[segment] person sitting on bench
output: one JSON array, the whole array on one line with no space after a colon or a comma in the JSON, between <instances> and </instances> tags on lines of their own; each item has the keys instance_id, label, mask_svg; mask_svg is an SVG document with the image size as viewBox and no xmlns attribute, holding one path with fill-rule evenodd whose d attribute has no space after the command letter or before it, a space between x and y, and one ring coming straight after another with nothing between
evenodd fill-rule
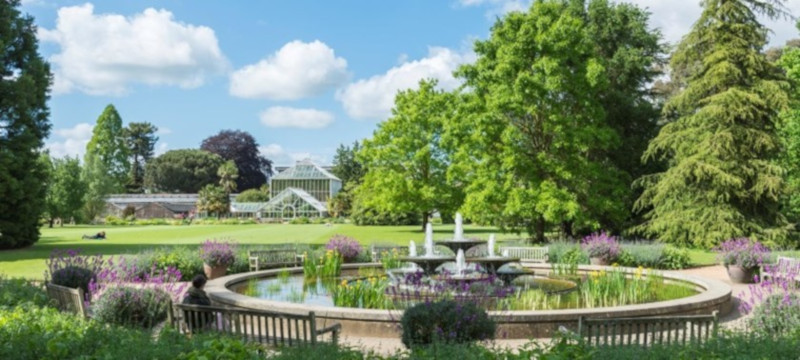
<instances>
[{"instance_id":1,"label":"person sitting on bench","mask_svg":"<svg viewBox=\"0 0 800 360\"><path fill-rule=\"evenodd\" d=\"M105 239L106 237L106 235L104 231L101 231L94 235L84 235L83 234L82 239Z\"/></svg>"}]
</instances>

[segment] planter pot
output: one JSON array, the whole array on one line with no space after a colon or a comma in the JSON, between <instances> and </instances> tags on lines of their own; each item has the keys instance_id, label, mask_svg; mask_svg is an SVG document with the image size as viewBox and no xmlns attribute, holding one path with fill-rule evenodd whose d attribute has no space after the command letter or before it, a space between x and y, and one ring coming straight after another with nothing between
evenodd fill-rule
<instances>
[{"instance_id":1,"label":"planter pot","mask_svg":"<svg viewBox=\"0 0 800 360\"><path fill-rule=\"evenodd\" d=\"M596 265L607 266L609 265L609 261L607 259L599 257L590 257L590 261L591 265Z\"/></svg>"},{"instance_id":2,"label":"planter pot","mask_svg":"<svg viewBox=\"0 0 800 360\"><path fill-rule=\"evenodd\" d=\"M227 266L218 266L214 267L210 266L209 265L204 263L204 272L206 276L209 280L224 276L226 274Z\"/></svg>"},{"instance_id":3,"label":"planter pot","mask_svg":"<svg viewBox=\"0 0 800 360\"><path fill-rule=\"evenodd\" d=\"M727 270L729 277L733 283L754 283L754 276L756 273L756 268L743 268L737 265L727 265Z\"/></svg>"}]
</instances>

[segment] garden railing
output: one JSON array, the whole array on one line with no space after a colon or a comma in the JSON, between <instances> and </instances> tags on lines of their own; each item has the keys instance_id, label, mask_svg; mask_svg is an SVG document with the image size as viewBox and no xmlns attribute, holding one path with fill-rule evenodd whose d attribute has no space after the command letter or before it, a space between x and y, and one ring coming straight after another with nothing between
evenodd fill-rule
<instances>
[{"instance_id":1,"label":"garden railing","mask_svg":"<svg viewBox=\"0 0 800 360\"><path fill-rule=\"evenodd\" d=\"M714 311L711 315L697 315L627 318L595 319L579 318L578 333L589 345L602 346L612 346L639 345L646 346L656 344L685 344L689 342L705 341L717 335L718 327L718 312Z\"/></svg>"}]
</instances>

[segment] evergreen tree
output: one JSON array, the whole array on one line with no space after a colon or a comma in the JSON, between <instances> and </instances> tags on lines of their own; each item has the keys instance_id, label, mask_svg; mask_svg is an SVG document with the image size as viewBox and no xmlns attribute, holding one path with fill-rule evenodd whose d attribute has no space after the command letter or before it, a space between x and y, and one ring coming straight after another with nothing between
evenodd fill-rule
<instances>
[{"instance_id":1,"label":"evergreen tree","mask_svg":"<svg viewBox=\"0 0 800 360\"><path fill-rule=\"evenodd\" d=\"M144 184L145 168L147 162L153 157L155 144L158 140L156 133L159 129L152 124L147 122L140 123L132 122L123 130L126 144L129 150L129 160L130 167L126 187L127 192L132 193L142 193Z\"/></svg>"},{"instance_id":2,"label":"evergreen tree","mask_svg":"<svg viewBox=\"0 0 800 360\"><path fill-rule=\"evenodd\" d=\"M39 159L43 141L49 134L50 126L47 102L51 78L49 66L38 53L38 45L33 17L20 14L18 0L0 1L0 249L25 247L32 244L39 239L39 220L45 209L45 195L44 180L46 171Z\"/></svg>"},{"instance_id":3,"label":"evergreen tree","mask_svg":"<svg viewBox=\"0 0 800 360\"><path fill-rule=\"evenodd\" d=\"M78 158L74 158L66 157L62 159L50 159L48 156L45 161L50 164L51 168L48 178L48 184L46 200L47 206L47 212L49 220L49 226L52 227L55 219L62 219L61 225L63 226L63 222L79 216L79 211L83 207L84 196L87 187L81 178L81 167Z\"/></svg>"},{"instance_id":4,"label":"evergreen tree","mask_svg":"<svg viewBox=\"0 0 800 360\"><path fill-rule=\"evenodd\" d=\"M357 155L361 148L360 144L357 140L351 147L340 144L335 153L333 159L332 168L331 172L341 180L343 189L351 182L360 183L364 175L365 171L364 166L357 160Z\"/></svg>"},{"instance_id":5,"label":"evergreen tree","mask_svg":"<svg viewBox=\"0 0 800 360\"><path fill-rule=\"evenodd\" d=\"M705 0L702 15L678 46L671 60L672 68L686 69L686 87L666 103L664 111L666 118L677 118L663 127L656 138L652 140L645 154L645 159L665 160L668 166L665 171L645 176L639 182L645 188L635 208L645 211L646 222L635 229L668 242L704 246L712 246L728 238L746 236L762 239L779 239L783 237L784 217L780 214L779 201L784 190L783 170L775 161L780 145L776 132L779 111L787 106L787 83L779 70L761 52L767 42L768 29L758 22L757 15L775 18L782 15L780 0Z\"/></svg>"},{"instance_id":6,"label":"evergreen tree","mask_svg":"<svg viewBox=\"0 0 800 360\"><path fill-rule=\"evenodd\" d=\"M93 130L93 135L87 146L84 158L84 181L89 185L85 198L85 213L88 220L92 220L101 213L105 205L105 197L110 194L124 192L124 186L127 182L127 175L130 167L128 161L129 150L126 143L121 118L113 105L109 104L98 118Z\"/></svg>"},{"instance_id":7,"label":"evergreen tree","mask_svg":"<svg viewBox=\"0 0 800 360\"><path fill-rule=\"evenodd\" d=\"M237 187L236 181L238 177L238 170L235 163L231 160L229 160L224 163L218 168L217 174L220 179L219 184L227 194L229 194L235 191Z\"/></svg>"}]
</instances>

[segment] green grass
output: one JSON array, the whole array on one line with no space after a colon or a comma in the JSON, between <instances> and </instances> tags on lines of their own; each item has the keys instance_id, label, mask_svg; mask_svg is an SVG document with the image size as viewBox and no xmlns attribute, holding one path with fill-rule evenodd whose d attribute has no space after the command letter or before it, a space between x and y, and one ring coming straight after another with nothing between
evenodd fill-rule
<instances>
[{"instance_id":1,"label":"green grass","mask_svg":"<svg viewBox=\"0 0 800 360\"><path fill-rule=\"evenodd\" d=\"M45 261L55 249L82 249L85 254L121 255L134 253L146 248L163 245L196 247L206 239L231 239L243 244L305 243L310 244L322 244L335 234L342 234L355 238L364 245L375 243L389 243L407 245L410 240L414 240L420 247L424 237L421 226L357 226L350 224L315 225L261 224L257 225L202 225L180 226L161 225L145 226L68 226L61 228L42 228L40 240L32 246L24 249L0 251L0 274L5 274L11 277L22 277L42 280L45 268ZM489 233L496 232L498 240L521 238L516 234L502 234L495 228L487 227L465 226L465 235L488 238ZM444 239L450 237L453 230L453 225L434 225L434 239ZM94 234L100 231L107 231L107 240L82 240L80 236Z\"/></svg>"},{"instance_id":2,"label":"green grass","mask_svg":"<svg viewBox=\"0 0 800 360\"><path fill-rule=\"evenodd\" d=\"M716 265L720 262L717 261L717 253L707 250L693 249L689 249L690 261L693 266L703 266Z\"/></svg>"}]
</instances>

